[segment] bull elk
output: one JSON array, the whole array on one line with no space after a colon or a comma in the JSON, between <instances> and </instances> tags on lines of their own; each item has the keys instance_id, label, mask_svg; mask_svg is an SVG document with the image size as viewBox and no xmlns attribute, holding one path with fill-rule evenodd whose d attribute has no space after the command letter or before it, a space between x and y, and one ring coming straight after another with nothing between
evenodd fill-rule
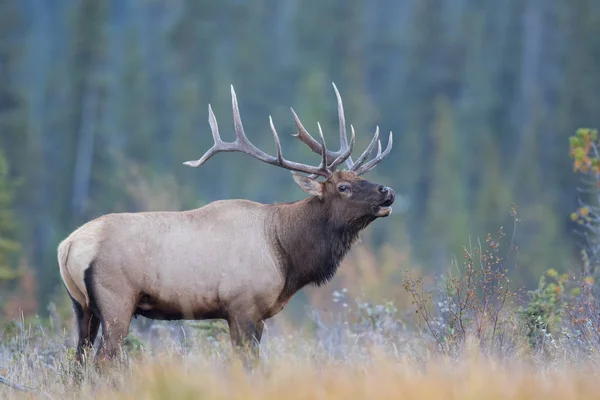
<instances>
[{"instance_id":1,"label":"bull elk","mask_svg":"<svg viewBox=\"0 0 600 400\"><path fill-rule=\"evenodd\" d=\"M338 106L340 151L328 151L320 124L318 141L306 130L295 112L291 109L298 132L293 135L321 157L318 167L291 161L283 157L280 141L270 116L270 124L277 153L273 157L254 146L244 132L235 92L231 86L235 142L226 142L221 139L216 118L209 104L208 113L214 144L199 160L184 162L191 167L198 167L219 152L240 152L266 163L290 170L297 185L311 196L296 202L265 204L239 199L218 200L197 209L178 212L148 212L107 214L86 223L70 234L57 248L61 277L72 300L78 326L77 358L81 363L85 350L92 347L101 324L102 336L96 360L115 357L128 332L132 317L140 315L155 320L206 319L226 319L234 349L248 346L250 359L256 359L265 321L280 312L295 293L308 284L323 285L333 277L341 261L364 228L376 219L390 215L395 193L391 188L370 182L361 177L389 154L392 147L392 132L382 153L378 127L366 150L353 162L351 155L355 142L354 127L348 144L342 99L334 83ZM377 155L368 160L377 145ZM346 170L337 170L342 163L346 164Z\"/></svg>"}]
</instances>

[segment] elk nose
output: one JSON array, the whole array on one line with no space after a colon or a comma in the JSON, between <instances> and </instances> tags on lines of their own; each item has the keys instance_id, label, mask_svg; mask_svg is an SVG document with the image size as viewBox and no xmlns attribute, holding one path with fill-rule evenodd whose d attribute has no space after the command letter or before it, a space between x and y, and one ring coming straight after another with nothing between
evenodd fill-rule
<instances>
[{"instance_id":1,"label":"elk nose","mask_svg":"<svg viewBox=\"0 0 600 400\"><path fill-rule=\"evenodd\" d=\"M380 193L385 194L389 193L390 189L389 187L385 187L381 185L380 185L378 189Z\"/></svg>"}]
</instances>

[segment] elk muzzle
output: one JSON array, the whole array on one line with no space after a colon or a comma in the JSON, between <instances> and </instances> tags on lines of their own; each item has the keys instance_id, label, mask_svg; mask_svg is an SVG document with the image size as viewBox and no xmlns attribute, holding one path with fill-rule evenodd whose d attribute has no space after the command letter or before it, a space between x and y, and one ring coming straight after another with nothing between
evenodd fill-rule
<instances>
[{"instance_id":1,"label":"elk muzzle","mask_svg":"<svg viewBox=\"0 0 600 400\"><path fill-rule=\"evenodd\" d=\"M395 198L395 194L394 190L388 187L383 186L379 186L378 191L382 194L383 198L382 202L376 206L375 215L378 217L386 217L390 215L392 211L392 207L391 206L394 202Z\"/></svg>"}]
</instances>

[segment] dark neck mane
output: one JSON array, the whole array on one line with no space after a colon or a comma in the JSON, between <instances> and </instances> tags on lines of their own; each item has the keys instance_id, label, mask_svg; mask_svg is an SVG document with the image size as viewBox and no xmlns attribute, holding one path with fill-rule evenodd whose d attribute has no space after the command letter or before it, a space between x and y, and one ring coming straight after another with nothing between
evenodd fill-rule
<instances>
[{"instance_id":1,"label":"dark neck mane","mask_svg":"<svg viewBox=\"0 0 600 400\"><path fill-rule=\"evenodd\" d=\"M280 264L286 280L282 297L291 296L303 287L312 284L319 286L325 284L333 278L342 260L352 245L356 240L360 231L373 221L374 217L366 217L360 220L349 223L335 220L324 203L315 197L293 203L281 204L273 204L276 210L271 228L271 235L273 244L279 254Z\"/></svg>"}]
</instances>

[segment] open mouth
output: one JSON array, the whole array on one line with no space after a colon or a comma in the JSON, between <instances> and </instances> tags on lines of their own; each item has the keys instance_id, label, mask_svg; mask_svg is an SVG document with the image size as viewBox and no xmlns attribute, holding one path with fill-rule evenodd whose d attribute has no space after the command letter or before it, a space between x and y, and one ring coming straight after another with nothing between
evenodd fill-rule
<instances>
[{"instance_id":1,"label":"open mouth","mask_svg":"<svg viewBox=\"0 0 600 400\"><path fill-rule=\"evenodd\" d=\"M391 197L390 198L386 200L382 203L381 202L380 207L390 207L393 203L395 198Z\"/></svg>"},{"instance_id":2,"label":"open mouth","mask_svg":"<svg viewBox=\"0 0 600 400\"><path fill-rule=\"evenodd\" d=\"M376 213L375 213L377 217L385 217L390 215L392 211L392 207L390 206L394 203L394 198L390 197L378 206L376 208Z\"/></svg>"}]
</instances>

